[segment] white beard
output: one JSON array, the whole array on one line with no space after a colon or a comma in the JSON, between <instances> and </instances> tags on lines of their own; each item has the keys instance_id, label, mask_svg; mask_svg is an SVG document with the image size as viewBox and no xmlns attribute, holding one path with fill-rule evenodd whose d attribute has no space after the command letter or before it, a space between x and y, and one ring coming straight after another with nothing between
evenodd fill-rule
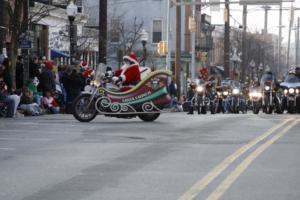
<instances>
[{"instance_id":1,"label":"white beard","mask_svg":"<svg viewBox=\"0 0 300 200\"><path fill-rule=\"evenodd\" d=\"M120 68L123 69L127 68L131 65L128 64L125 64Z\"/></svg>"}]
</instances>

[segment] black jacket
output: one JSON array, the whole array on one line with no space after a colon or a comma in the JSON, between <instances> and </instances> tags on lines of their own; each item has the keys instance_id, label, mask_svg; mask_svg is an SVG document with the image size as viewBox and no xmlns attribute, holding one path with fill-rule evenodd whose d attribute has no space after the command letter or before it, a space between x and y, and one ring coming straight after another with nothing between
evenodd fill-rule
<instances>
[{"instance_id":1,"label":"black jacket","mask_svg":"<svg viewBox=\"0 0 300 200\"><path fill-rule=\"evenodd\" d=\"M50 70L46 69L45 69L40 76L38 89L44 93L48 91L55 91L56 89L55 79L53 74Z\"/></svg>"}]
</instances>

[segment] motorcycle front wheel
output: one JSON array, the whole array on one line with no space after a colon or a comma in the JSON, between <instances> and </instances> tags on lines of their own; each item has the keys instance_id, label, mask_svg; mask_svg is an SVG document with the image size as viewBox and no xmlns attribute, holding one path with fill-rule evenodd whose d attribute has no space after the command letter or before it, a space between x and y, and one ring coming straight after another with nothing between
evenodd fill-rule
<instances>
[{"instance_id":1,"label":"motorcycle front wheel","mask_svg":"<svg viewBox=\"0 0 300 200\"><path fill-rule=\"evenodd\" d=\"M146 122L152 122L156 120L160 115L160 113L155 113L151 114L141 114L137 116L142 120Z\"/></svg>"},{"instance_id":2,"label":"motorcycle front wheel","mask_svg":"<svg viewBox=\"0 0 300 200\"><path fill-rule=\"evenodd\" d=\"M89 122L93 120L97 115L97 111L95 108L95 100L93 99L92 101L90 100L91 96L91 94L82 94L76 98L75 99L73 102L73 108L72 106L73 111L73 115L78 121L83 122Z\"/></svg>"}]
</instances>

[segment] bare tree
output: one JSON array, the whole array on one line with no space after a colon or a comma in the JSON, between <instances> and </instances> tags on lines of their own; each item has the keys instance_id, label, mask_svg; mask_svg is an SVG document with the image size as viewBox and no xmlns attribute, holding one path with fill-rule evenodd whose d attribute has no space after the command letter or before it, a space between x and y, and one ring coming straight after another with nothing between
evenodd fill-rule
<instances>
[{"instance_id":1,"label":"bare tree","mask_svg":"<svg viewBox=\"0 0 300 200\"><path fill-rule=\"evenodd\" d=\"M109 32L109 36L108 40L110 41L108 49L109 55L111 55L116 54L118 62L120 63L121 61L122 56L129 53L130 52L139 50L136 46L139 41L141 36L140 33L144 24L143 20L139 19L135 16L132 21L128 23L122 20L122 15L118 15L120 16L116 16L110 17L111 21L109 24L110 24Z\"/></svg>"},{"instance_id":2,"label":"bare tree","mask_svg":"<svg viewBox=\"0 0 300 200\"><path fill-rule=\"evenodd\" d=\"M49 4L37 3L34 10L30 13L29 6L29 0L9 0L6 11L7 10L9 18L9 22L8 33L9 42L7 47L9 56L12 62L12 66L10 70L11 76L12 76L13 88L15 88L15 67L18 53L19 43L21 36L28 35L27 31L30 24L39 22L42 19L49 16L50 12L58 8L51 5L49 0ZM69 0L62 0L61 3L65 3Z\"/></svg>"}]
</instances>

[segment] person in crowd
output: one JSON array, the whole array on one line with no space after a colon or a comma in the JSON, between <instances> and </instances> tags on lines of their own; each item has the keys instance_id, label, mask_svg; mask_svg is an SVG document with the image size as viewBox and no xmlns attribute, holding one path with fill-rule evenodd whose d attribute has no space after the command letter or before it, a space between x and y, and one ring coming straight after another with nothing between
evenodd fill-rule
<instances>
[{"instance_id":1,"label":"person in crowd","mask_svg":"<svg viewBox=\"0 0 300 200\"><path fill-rule=\"evenodd\" d=\"M18 56L17 58L16 67L16 89L20 90L21 88L22 90L23 84L24 68L22 56Z\"/></svg>"},{"instance_id":2,"label":"person in crowd","mask_svg":"<svg viewBox=\"0 0 300 200\"><path fill-rule=\"evenodd\" d=\"M33 81L34 80L30 80L26 82L25 86L32 92L33 96L33 101L39 105L39 106L43 105L41 103L43 94L37 90L37 88Z\"/></svg>"},{"instance_id":3,"label":"person in crowd","mask_svg":"<svg viewBox=\"0 0 300 200\"><path fill-rule=\"evenodd\" d=\"M53 74L51 70L53 69L53 64L51 62L47 62L46 65L47 66L43 69L40 77L38 89L43 92L44 95L47 91L55 91L56 89L55 79Z\"/></svg>"},{"instance_id":4,"label":"person in crowd","mask_svg":"<svg viewBox=\"0 0 300 200\"><path fill-rule=\"evenodd\" d=\"M7 110L6 117L11 118L15 117L16 116L17 108L19 104L20 100L20 97L17 95L10 95L9 91L8 93L8 88L4 80L3 74L0 74L0 102L4 103L7 106Z\"/></svg>"},{"instance_id":5,"label":"person in crowd","mask_svg":"<svg viewBox=\"0 0 300 200\"><path fill-rule=\"evenodd\" d=\"M45 94L45 95L42 100L42 105L45 110L47 110L48 113L53 114L58 114L60 110L59 104L58 104L56 100L53 96L51 91L47 91Z\"/></svg>"},{"instance_id":6,"label":"person in crowd","mask_svg":"<svg viewBox=\"0 0 300 200\"><path fill-rule=\"evenodd\" d=\"M40 69L41 71L40 67L41 69L39 62L38 57L33 57L33 58L30 63L29 68L29 75L30 79L38 78L39 80L40 76Z\"/></svg>"},{"instance_id":7,"label":"person in crowd","mask_svg":"<svg viewBox=\"0 0 300 200\"><path fill-rule=\"evenodd\" d=\"M176 110L177 106L178 99L177 98L177 86L174 80L174 77L168 87L168 91L170 96L171 96L171 102L170 104L171 108Z\"/></svg>"},{"instance_id":8,"label":"person in crowd","mask_svg":"<svg viewBox=\"0 0 300 200\"><path fill-rule=\"evenodd\" d=\"M3 69L2 76L3 74L3 79L6 85L7 85L7 89L8 93L12 93L13 89L12 86L13 86L12 82L11 67L11 60L9 58L5 58L2 65Z\"/></svg>"},{"instance_id":9,"label":"person in crowd","mask_svg":"<svg viewBox=\"0 0 300 200\"><path fill-rule=\"evenodd\" d=\"M23 110L24 114L24 115L29 116L37 116L41 114L42 112L42 110L39 105L35 102L34 101L34 96L32 92L27 87L23 87L22 92L20 103L20 109Z\"/></svg>"},{"instance_id":10,"label":"person in crowd","mask_svg":"<svg viewBox=\"0 0 300 200\"><path fill-rule=\"evenodd\" d=\"M67 98L66 99L66 111L67 113L71 113L71 109L73 101L81 92L82 91L82 87L84 84L84 82L82 78L79 73L78 74L76 69L68 68L62 79L64 87L66 91Z\"/></svg>"}]
</instances>

